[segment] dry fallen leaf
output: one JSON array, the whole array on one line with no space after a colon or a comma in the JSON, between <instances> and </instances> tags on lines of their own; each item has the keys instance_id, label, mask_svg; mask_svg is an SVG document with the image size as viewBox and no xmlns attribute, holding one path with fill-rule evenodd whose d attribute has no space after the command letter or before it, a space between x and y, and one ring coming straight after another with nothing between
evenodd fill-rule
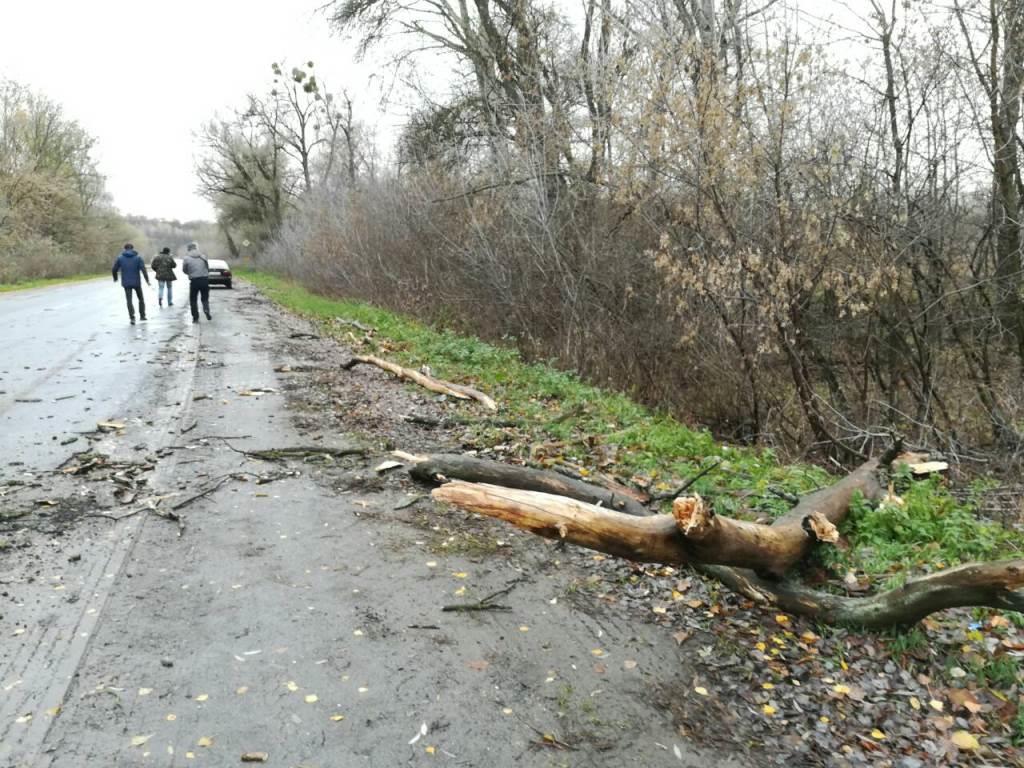
<instances>
[{"instance_id":1,"label":"dry fallen leaf","mask_svg":"<svg viewBox=\"0 0 1024 768\"><path fill-rule=\"evenodd\" d=\"M153 689L151 688L138 688L138 696L146 696L152 693Z\"/></svg>"},{"instance_id":2,"label":"dry fallen leaf","mask_svg":"<svg viewBox=\"0 0 1024 768\"><path fill-rule=\"evenodd\" d=\"M770 716L774 715L776 713L776 709L770 704L766 704L762 706L762 711L765 715Z\"/></svg>"},{"instance_id":3,"label":"dry fallen leaf","mask_svg":"<svg viewBox=\"0 0 1024 768\"><path fill-rule=\"evenodd\" d=\"M624 660L623 665L624 669L631 670L637 668L637 661L630 659L626 659L628 660Z\"/></svg>"},{"instance_id":4,"label":"dry fallen leaf","mask_svg":"<svg viewBox=\"0 0 1024 768\"><path fill-rule=\"evenodd\" d=\"M46 714L52 717L56 717L60 712L62 707L59 705L46 710Z\"/></svg>"},{"instance_id":5,"label":"dry fallen leaf","mask_svg":"<svg viewBox=\"0 0 1024 768\"><path fill-rule=\"evenodd\" d=\"M199 702L203 702L207 701L209 697L208 694L203 693L205 694L200 694L195 697L195 700Z\"/></svg>"},{"instance_id":6,"label":"dry fallen leaf","mask_svg":"<svg viewBox=\"0 0 1024 768\"><path fill-rule=\"evenodd\" d=\"M708 691L705 687L701 686L697 686L693 689L696 693L702 696L708 696Z\"/></svg>"},{"instance_id":7,"label":"dry fallen leaf","mask_svg":"<svg viewBox=\"0 0 1024 768\"><path fill-rule=\"evenodd\" d=\"M871 733L871 737L876 740L880 741L886 739L885 733L878 729L873 729Z\"/></svg>"},{"instance_id":8,"label":"dry fallen leaf","mask_svg":"<svg viewBox=\"0 0 1024 768\"><path fill-rule=\"evenodd\" d=\"M487 669L489 665L489 662L485 660L472 660L467 663L467 667L475 671L483 671Z\"/></svg>"},{"instance_id":9,"label":"dry fallen leaf","mask_svg":"<svg viewBox=\"0 0 1024 768\"><path fill-rule=\"evenodd\" d=\"M213 742L212 737L205 736L198 739L197 746L204 747L204 748L212 746Z\"/></svg>"},{"instance_id":10,"label":"dry fallen leaf","mask_svg":"<svg viewBox=\"0 0 1024 768\"><path fill-rule=\"evenodd\" d=\"M345 716L341 714L332 714L329 719L334 722L339 722L344 720Z\"/></svg>"},{"instance_id":11,"label":"dry fallen leaf","mask_svg":"<svg viewBox=\"0 0 1024 768\"><path fill-rule=\"evenodd\" d=\"M149 734L147 735L140 735L132 737L131 742L132 746L136 747L144 745L149 741L153 734Z\"/></svg>"},{"instance_id":12,"label":"dry fallen leaf","mask_svg":"<svg viewBox=\"0 0 1024 768\"><path fill-rule=\"evenodd\" d=\"M952 743L958 747L958 749L966 751L972 751L980 748L980 744L976 737L964 730L958 730L953 733L950 739Z\"/></svg>"},{"instance_id":13,"label":"dry fallen leaf","mask_svg":"<svg viewBox=\"0 0 1024 768\"><path fill-rule=\"evenodd\" d=\"M299 686L293 681L288 681L286 684L287 689L292 692L295 692L299 690Z\"/></svg>"},{"instance_id":14,"label":"dry fallen leaf","mask_svg":"<svg viewBox=\"0 0 1024 768\"><path fill-rule=\"evenodd\" d=\"M236 694L239 695L243 695L249 690L247 686L242 686L236 689Z\"/></svg>"},{"instance_id":15,"label":"dry fallen leaf","mask_svg":"<svg viewBox=\"0 0 1024 768\"><path fill-rule=\"evenodd\" d=\"M269 755L265 752L246 752L241 755L241 762L267 762Z\"/></svg>"},{"instance_id":16,"label":"dry fallen leaf","mask_svg":"<svg viewBox=\"0 0 1024 768\"><path fill-rule=\"evenodd\" d=\"M315 694L310 694L304 697L305 702L310 704L318 702L318 696Z\"/></svg>"}]
</instances>

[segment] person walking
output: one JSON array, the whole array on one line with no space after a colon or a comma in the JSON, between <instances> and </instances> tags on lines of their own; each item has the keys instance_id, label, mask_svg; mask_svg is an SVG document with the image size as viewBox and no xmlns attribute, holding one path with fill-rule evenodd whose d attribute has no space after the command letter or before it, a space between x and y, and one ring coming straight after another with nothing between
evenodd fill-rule
<instances>
[{"instance_id":1,"label":"person walking","mask_svg":"<svg viewBox=\"0 0 1024 768\"><path fill-rule=\"evenodd\" d=\"M189 300L193 323L199 323L199 315L197 303L197 297L201 297L204 313L208 321L212 319L209 304L209 265L207 259L199 250L196 242L190 242L187 247L186 257L183 261L182 270L189 278L190 282L189 291Z\"/></svg>"},{"instance_id":2,"label":"person walking","mask_svg":"<svg viewBox=\"0 0 1024 768\"><path fill-rule=\"evenodd\" d=\"M113 281L117 282L119 272L124 292L131 325L135 325L135 314L132 295L133 291L138 299L140 320L146 321L145 305L140 276L145 279L146 285L150 285L149 276L142 258L138 254L131 243L126 243L123 251L114 262L112 269Z\"/></svg>"},{"instance_id":3,"label":"person walking","mask_svg":"<svg viewBox=\"0 0 1024 768\"><path fill-rule=\"evenodd\" d=\"M151 263L152 268L158 282L158 305L163 306L164 293L166 288L168 306L173 306L172 282L176 280L175 270L176 266L169 247L164 247Z\"/></svg>"}]
</instances>

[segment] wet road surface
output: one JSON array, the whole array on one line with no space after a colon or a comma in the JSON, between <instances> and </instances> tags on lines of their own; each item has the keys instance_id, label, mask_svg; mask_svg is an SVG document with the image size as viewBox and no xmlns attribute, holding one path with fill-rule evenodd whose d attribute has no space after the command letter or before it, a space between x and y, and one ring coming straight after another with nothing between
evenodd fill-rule
<instances>
[{"instance_id":1,"label":"wet road surface","mask_svg":"<svg viewBox=\"0 0 1024 768\"><path fill-rule=\"evenodd\" d=\"M0 633L0 766L229 766L266 753L266 765L315 767L443 764L465 766L732 766L686 744L653 693L659 681L672 677L683 656L667 632L590 601L585 611L570 596L575 575L548 544L494 525L493 535L518 541L515 560L437 545L437 512L430 503L398 513L409 492L393 485L332 489L301 461L278 466L240 452L307 444L311 437L298 431L274 367L319 362L290 356L288 336L299 325L247 288L212 293L214 322L193 326L183 308L151 309L148 324L129 327L118 289L106 281L0 297L0 318L17 326L2 350L0 469L7 478L30 472L41 479L83 446L61 441L110 418L126 425L91 446L115 457L156 457L145 493L177 499L211 490L184 508L185 528L146 512L118 520L87 518L61 538L40 537L31 548L0 555L0 571L6 574ZM481 597L517 581L502 612L442 613L442 604ZM343 448L364 439L341 432L315 435L324 444ZM354 469L373 467L386 453L371 444L369 456L351 459Z\"/></svg>"}]
</instances>

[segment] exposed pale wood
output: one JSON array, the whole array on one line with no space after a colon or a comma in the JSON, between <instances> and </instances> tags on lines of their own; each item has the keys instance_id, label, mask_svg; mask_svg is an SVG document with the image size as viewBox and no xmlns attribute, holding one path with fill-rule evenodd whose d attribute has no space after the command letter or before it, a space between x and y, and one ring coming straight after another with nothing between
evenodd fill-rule
<instances>
[{"instance_id":1,"label":"exposed pale wood","mask_svg":"<svg viewBox=\"0 0 1024 768\"><path fill-rule=\"evenodd\" d=\"M426 457L410 469L410 475L423 482L436 483L445 480L460 480L473 483L482 483L516 489L538 491L570 498L597 505L634 516L647 516L652 512L631 495L627 495L614 487L610 488L595 485L555 472L534 469L476 457L454 454L433 454Z\"/></svg>"},{"instance_id":2,"label":"exposed pale wood","mask_svg":"<svg viewBox=\"0 0 1024 768\"><path fill-rule=\"evenodd\" d=\"M344 369L349 369L360 363L372 365L389 372L402 379L410 380L430 391L465 400L476 400L492 411L497 411L497 404L491 397L471 387L441 380L413 369L404 367L373 355L356 355L343 365Z\"/></svg>"},{"instance_id":3,"label":"exposed pale wood","mask_svg":"<svg viewBox=\"0 0 1024 768\"><path fill-rule=\"evenodd\" d=\"M636 517L565 497L540 492L507 488L493 485L452 481L434 490L431 495L437 500L453 504L467 510L503 520L523 529L547 538L558 539L636 561L678 564L687 562L688 558L682 544L683 539L672 517L662 515Z\"/></svg>"}]
</instances>

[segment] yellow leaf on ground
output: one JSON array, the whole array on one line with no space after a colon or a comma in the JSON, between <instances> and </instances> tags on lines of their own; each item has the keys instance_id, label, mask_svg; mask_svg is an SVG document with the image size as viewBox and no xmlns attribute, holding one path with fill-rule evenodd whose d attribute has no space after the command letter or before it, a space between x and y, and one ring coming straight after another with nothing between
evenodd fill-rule
<instances>
[{"instance_id":1,"label":"yellow leaf on ground","mask_svg":"<svg viewBox=\"0 0 1024 768\"><path fill-rule=\"evenodd\" d=\"M599 648L594 648L596 649L592 649L591 654L596 657L600 657L604 655L605 653L603 649Z\"/></svg>"},{"instance_id":2,"label":"yellow leaf on ground","mask_svg":"<svg viewBox=\"0 0 1024 768\"><path fill-rule=\"evenodd\" d=\"M768 716L772 716L776 713L776 709L769 704L765 704L762 708L763 713Z\"/></svg>"},{"instance_id":3,"label":"yellow leaf on ground","mask_svg":"<svg viewBox=\"0 0 1024 768\"><path fill-rule=\"evenodd\" d=\"M334 722L339 722L344 720L345 716L341 714L332 714L329 719Z\"/></svg>"},{"instance_id":4,"label":"yellow leaf on ground","mask_svg":"<svg viewBox=\"0 0 1024 768\"><path fill-rule=\"evenodd\" d=\"M236 694L239 695L243 695L249 690L247 686L242 686L236 689Z\"/></svg>"},{"instance_id":5,"label":"yellow leaf on ground","mask_svg":"<svg viewBox=\"0 0 1024 768\"><path fill-rule=\"evenodd\" d=\"M299 691L299 686L293 681L288 681L286 684L287 689L292 692Z\"/></svg>"},{"instance_id":6,"label":"yellow leaf on ground","mask_svg":"<svg viewBox=\"0 0 1024 768\"><path fill-rule=\"evenodd\" d=\"M920 700L916 697L911 697L909 701L911 706L915 711L920 710L921 706Z\"/></svg>"},{"instance_id":7,"label":"yellow leaf on ground","mask_svg":"<svg viewBox=\"0 0 1024 768\"><path fill-rule=\"evenodd\" d=\"M46 714L52 717L56 716L60 713L61 709L61 705L59 705L46 710Z\"/></svg>"},{"instance_id":8,"label":"yellow leaf on ground","mask_svg":"<svg viewBox=\"0 0 1024 768\"><path fill-rule=\"evenodd\" d=\"M318 696L315 694L310 694L305 697L305 702L310 704L318 701Z\"/></svg>"},{"instance_id":9,"label":"yellow leaf on ground","mask_svg":"<svg viewBox=\"0 0 1024 768\"><path fill-rule=\"evenodd\" d=\"M147 735L140 735L132 737L131 742L131 746L140 746L144 745L149 741L153 734L149 734Z\"/></svg>"},{"instance_id":10,"label":"yellow leaf on ground","mask_svg":"<svg viewBox=\"0 0 1024 768\"><path fill-rule=\"evenodd\" d=\"M197 746L204 747L204 748L212 746L213 742L212 737L205 736L198 739Z\"/></svg>"},{"instance_id":11,"label":"yellow leaf on ground","mask_svg":"<svg viewBox=\"0 0 1024 768\"><path fill-rule=\"evenodd\" d=\"M944 711L944 702L937 700L933 699L929 701L929 706L934 710L940 712Z\"/></svg>"},{"instance_id":12,"label":"yellow leaf on ground","mask_svg":"<svg viewBox=\"0 0 1024 768\"><path fill-rule=\"evenodd\" d=\"M152 693L153 689L151 688L138 688L138 696L146 696Z\"/></svg>"},{"instance_id":13,"label":"yellow leaf on ground","mask_svg":"<svg viewBox=\"0 0 1024 768\"><path fill-rule=\"evenodd\" d=\"M776 622L781 625L786 625L790 623L790 617L784 614L780 614L775 616Z\"/></svg>"},{"instance_id":14,"label":"yellow leaf on ground","mask_svg":"<svg viewBox=\"0 0 1024 768\"><path fill-rule=\"evenodd\" d=\"M195 700L199 702L203 702L207 701L209 697L208 694L203 693L205 694L196 695Z\"/></svg>"},{"instance_id":15,"label":"yellow leaf on ground","mask_svg":"<svg viewBox=\"0 0 1024 768\"><path fill-rule=\"evenodd\" d=\"M762 689L766 690L770 690L774 689L775 686L771 683L770 682L766 682L761 685Z\"/></svg>"},{"instance_id":16,"label":"yellow leaf on ground","mask_svg":"<svg viewBox=\"0 0 1024 768\"><path fill-rule=\"evenodd\" d=\"M952 734L951 739L952 743L957 746L960 750L969 751L980 749L980 744L977 738L968 732L963 730L958 730Z\"/></svg>"},{"instance_id":17,"label":"yellow leaf on ground","mask_svg":"<svg viewBox=\"0 0 1024 768\"><path fill-rule=\"evenodd\" d=\"M468 577L468 573L466 572L453 572L452 574L454 578L464 579Z\"/></svg>"},{"instance_id":18,"label":"yellow leaf on ground","mask_svg":"<svg viewBox=\"0 0 1024 768\"><path fill-rule=\"evenodd\" d=\"M885 733L878 729L873 729L871 733L871 737L876 740L884 740L886 737Z\"/></svg>"},{"instance_id":19,"label":"yellow leaf on ground","mask_svg":"<svg viewBox=\"0 0 1024 768\"><path fill-rule=\"evenodd\" d=\"M697 686L693 689L696 693L702 696L708 696L708 691L705 687L701 686Z\"/></svg>"},{"instance_id":20,"label":"yellow leaf on ground","mask_svg":"<svg viewBox=\"0 0 1024 768\"><path fill-rule=\"evenodd\" d=\"M166 720L171 722L176 721L177 717L175 713L171 713L166 716Z\"/></svg>"},{"instance_id":21,"label":"yellow leaf on ground","mask_svg":"<svg viewBox=\"0 0 1024 768\"><path fill-rule=\"evenodd\" d=\"M460 597L466 594L466 587L461 585L458 589L454 590L453 594Z\"/></svg>"},{"instance_id":22,"label":"yellow leaf on ground","mask_svg":"<svg viewBox=\"0 0 1024 768\"><path fill-rule=\"evenodd\" d=\"M436 751L434 746L426 746L425 749L426 753L431 755L435 754Z\"/></svg>"},{"instance_id":23,"label":"yellow leaf on ground","mask_svg":"<svg viewBox=\"0 0 1024 768\"><path fill-rule=\"evenodd\" d=\"M846 695L850 693L850 689L849 686L842 684L838 684L833 687L833 691L839 695Z\"/></svg>"}]
</instances>

